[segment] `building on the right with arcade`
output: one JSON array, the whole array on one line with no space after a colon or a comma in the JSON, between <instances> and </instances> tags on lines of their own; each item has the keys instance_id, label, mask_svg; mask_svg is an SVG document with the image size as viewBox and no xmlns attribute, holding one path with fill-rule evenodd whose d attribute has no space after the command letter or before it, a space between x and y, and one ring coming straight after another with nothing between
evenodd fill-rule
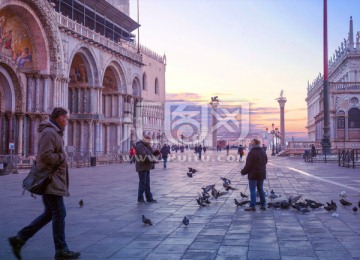
<instances>
[{"instance_id":1,"label":"building on the right with arcade","mask_svg":"<svg viewBox=\"0 0 360 260\"><path fill-rule=\"evenodd\" d=\"M353 148L360 148L360 30L356 34L356 38L354 41L353 22L351 16L350 21L348 39L345 39L328 61L329 71L329 89L328 93L329 97L330 129L330 138L332 149ZM307 104L308 121L307 122L308 136L309 140L319 145L323 137L324 118L323 91L323 76L320 74L312 83L308 83L306 100Z\"/></svg>"}]
</instances>

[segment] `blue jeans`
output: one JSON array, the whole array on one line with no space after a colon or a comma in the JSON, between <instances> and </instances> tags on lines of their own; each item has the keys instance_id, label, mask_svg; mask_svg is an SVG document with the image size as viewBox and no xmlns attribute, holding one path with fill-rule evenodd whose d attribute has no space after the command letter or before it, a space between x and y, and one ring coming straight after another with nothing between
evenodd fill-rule
<instances>
[{"instance_id":1,"label":"blue jeans","mask_svg":"<svg viewBox=\"0 0 360 260\"><path fill-rule=\"evenodd\" d=\"M251 198L250 207L255 207L256 205L256 188L259 193L260 199L260 201L262 206L266 206L265 191L264 193L263 186L264 180L249 180L250 198Z\"/></svg>"},{"instance_id":2,"label":"blue jeans","mask_svg":"<svg viewBox=\"0 0 360 260\"><path fill-rule=\"evenodd\" d=\"M143 200L143 194L145 191L146 200L148 201L153 199L152 194L150 190L150 170L146 171L139 171L138 173L139 179L138 196L138 200Z\"/></svg>"},{"instance_id":3,"label":"blue jeans","mask_svg":"<svg viewBox=\"0 0 360 260\"><path fill-rule=\"evenodd\" d=\"M27 226L20 230L17 235L25 241L29 239L42 228L51 221L52 221L53 238L56 252L63 250L68 250L68 248L65 239L65 223L66 211L63 199L63 197L61 196L49 194L43 194L42 199L45 207L43 213L34 220Z\"/></svg>"},{"instance_id":4,"label":"blue jeans","mask_svg":"<svg viewBox=\"0 0 360 260\"><path fill-rule=\"evenodd\" d=\"M166 168L167 164L166 166L167 162L168 157L163 157L163 167Z\"/></svg>"}]
</instances>

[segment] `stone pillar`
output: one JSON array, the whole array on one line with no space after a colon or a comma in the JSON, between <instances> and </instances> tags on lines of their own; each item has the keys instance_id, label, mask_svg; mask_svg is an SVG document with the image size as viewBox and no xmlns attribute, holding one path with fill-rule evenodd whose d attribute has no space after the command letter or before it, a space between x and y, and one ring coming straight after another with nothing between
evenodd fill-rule
<instances>
[{"instance_id":1,"label":"stone pillar","mask_svg":"<svg viewBox=\"0 0 360 260\"><path fill-rule=\"evenodd\" d=\"M89 136L88 139L89 137L88 143L89 143L88 147L89 149L90 155L94 155L94 151L93 134L93 120L87 120L89 132Z\"/></svg>"},{"instance_id":2,"label":"stone pillar","mask_svg":"<svg viewBox=\"0 0 360 260\"><path fill-rule=\"evenodd\" d=\"M82 120L80 120L80 137L79 135L80 141L79 150L82 155L84 151L84 140L83 136L84 130L84 121Z\"/></svg>"},{"instance_id":3,"label":"stone pillar","mask_svg":"<svg viewBox=\"0 0 360 260\"><path fill-rule=\"evenodd\" d=\"M50 96L49 89L49 76L47 75L43 75L43 107L42 112L49 113L51 113L49 105L49 100Z\"/></svg>"},{"instance_id":4,"label":"stone pillar","mask_svg":"<svg viewBox=\"0 0 360 260\"><path fill-rule=\"evenodd\" d=\"M77 120L72 120L72 132L73 130L72 137L72 144L75 148L77 150L79 149L79 145L78 147L76 140L77 142Z\"/></svg>"},{"instance_id":5,"label":"stone pillar","mask_svg":"<svg viewBox=\"0 0 360 260\"><path fill-rule=\"evenodd\" d=\"M35 74L35 101L34 99L35 105L34 105L35 107L35 112L40 112L40 76L39 74Z\"/></svg>"},{"instance_id":6,"label":"stone pillar","mask_svg":"<svg viewBox=\"0 0 360 260\"><path fill-rule=\"evenodd\" d=\"M119 147L121 147L122 136L121 135L121 127L120 123L117 123L116 126L116 133L117 139L116 137L117 141L116 139L116 145Z\"/></svg>"},{"instance_id":7,"label":"stone pillar","mask_svg":"<svg viewBox=\"0 0 360 260\"><path fill-rule=\"evenodd\" d=\"M27 136L29 148L29 155L34 155L35 153L35 145L34 141L35 129L34 131L35 125L36 115L32 114L31 114L29 115L28 116L29 120L28 129L28 136Z\"/></svg>"},{"instance_id":8,"label":"stone pillar","mask_svg":"<svg viewBox=\"0 0 360 260\"><path fill-rule=\"evenodd\" d=\"M23 132L23 122L24 114L22 113L17 113L16 115L18 119L18 130L17 145L17 149L16 153L19 154L23 155L23 139L24 137Z\"/></svg>"},{"instance_id":9,"label":"stone pillar","mask_svg":"<svg viewBox=\"0 0 360 260\"><path fill-rule=\"evenodd\" d=\"M106 154L109 154L111 150L110 139L110 132L111 128L110 126L112 125L108 124L105 124L106 136Z\"/></svg>"},{"instance_id":10,"label":"stone pillar","mask_svg":"<svg viewBox=\"0 0 360 260\"><path fill-rule=\"evenodd\" d=\"M4 138L5 134L4 127L4 113L0 111L0 154L4 154L5 152L5 147Z\"/></svg>"},{"instance_id":11,"label":"stone pillar","mask_svg":"<svg viewBox=\"0 0 360 260\"><path fill-rule=\"evenodd\" d=\"M349 132L348 121L348 117L346 114L345 119L345 127L344 132L345 140L348 141L349 139Z\"/></svg>"},{"instance_id":12,"label":"stone pillar","mask_svg":"<svg viewBox=\"0 0 360 260\"><path fill-rule=\"evenodd\" d=\"M28 74L30 75L27 75L27 111L29 112L33 111L33 107L32 105L34 102L32 92L33 94L33 83L34 83L33 79L33 75L32 74Z\"/></svg>"},{"instance_id":13,"label":"stone pillar","mask_svg":"<svg viewBox=\"0 0 360 260\"><path fill-rule=\"evenodd\" d=\"M284 110L285 104L287 101L285 97L279 97L277 100L279 104L280 108L280 131L282 138L281 136L280 143L281 147L284 148L285 146L285 125L284 114Z\"/></svg>"}]
</instances>

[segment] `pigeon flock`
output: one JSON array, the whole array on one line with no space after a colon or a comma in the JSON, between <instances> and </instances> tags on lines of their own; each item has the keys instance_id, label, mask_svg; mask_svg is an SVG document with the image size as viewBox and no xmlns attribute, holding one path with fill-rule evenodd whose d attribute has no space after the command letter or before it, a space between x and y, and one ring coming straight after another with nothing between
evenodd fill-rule
<instances>
[{"instance_id":1,"label":"pigeon flock","mask_svg":"<svg viewBox=\"0 0 360 260\"><path fill-rule=\"evenodd\" d=\"M325 204L309 199L302 199L302 195L291 196L287 199L279 200L273 200L279 198L282 196L275 193L273 189L270 192L266 191L266 197L271 200L267 204L267 208L280 209L288 209L292 208L303 214L308 213L312 209L324 208L326 211L331 212L333 217L339 217L339 214L335 212L337 209L337 204L332 200ZM224 177L219 178L223 181L222 185L225 191L217 190L214 183L201 188L202 190L195 199L197 203L201 208L211 204L210 198L217 199L222 196L227 195L230 191L239 190L231 186L231 180ZM247 204L250 204L249 196L241 191L240 192L240 199L238 200L234 198L235 207L243 207ZM339 195L339 201L342 206L347 207L351 206L354 204L346 199L347 193L343 190ZM188 166L187 176L192 178L197 171L197 170ZM152 221L144 215L142 215L142 221L144 225L153 225ZM187 227L191 221L185 215L181 223ZM360 205L360 200L357 206L352 207L353 214L355 214L359 211ZM79 202L79 207L82 208L85 202L81 199ZM256 205L260 205L259 201Z\"/></svg>"}]
</instances>

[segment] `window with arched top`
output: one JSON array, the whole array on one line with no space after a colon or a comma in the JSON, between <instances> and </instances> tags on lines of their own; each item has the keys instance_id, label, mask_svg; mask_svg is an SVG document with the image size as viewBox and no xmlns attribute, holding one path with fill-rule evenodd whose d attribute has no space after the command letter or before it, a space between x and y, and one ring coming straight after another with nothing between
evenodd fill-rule
<instances>
[{"instance_id":1,"label":"window with arched top","mask_svg":"<svg viewBox=\"0 0 360 260\"><path fill-rule=\"evenodd\" d=\"M337 123L337 128L340 129L345 129L345 113L344 111L340 111L338 112Z\"/></svg>"},{"instance_id":2,"label":"window with arched top","mask_svg":"<svg viewBox=\"0 0 360 260\"><path fill-rule=\"evenodd\" d=\"M142 79L142 89L145 90L147 89L146 79L146 75L144 72Z\"/></svg>"},{"instance_id":3,"label":"window with arched top","mask_svg":"<svg viewBox=\"0 0 360 260\"><path fill-rule=\"evenodd\" d=\"M155 94L159 94L159 85L157 77L155 80Z\"/></svg>"},{"instance_id":4,"label":"window with arched top","mask_svg":"<svg viewBox=\"0 0 360 260\"><path fill-rule=\"evenodd\" d=\"M349 128L360 128L360 109L356 108L351 108L348 112L348 124Z\"/></svg>"}]
</instances>

